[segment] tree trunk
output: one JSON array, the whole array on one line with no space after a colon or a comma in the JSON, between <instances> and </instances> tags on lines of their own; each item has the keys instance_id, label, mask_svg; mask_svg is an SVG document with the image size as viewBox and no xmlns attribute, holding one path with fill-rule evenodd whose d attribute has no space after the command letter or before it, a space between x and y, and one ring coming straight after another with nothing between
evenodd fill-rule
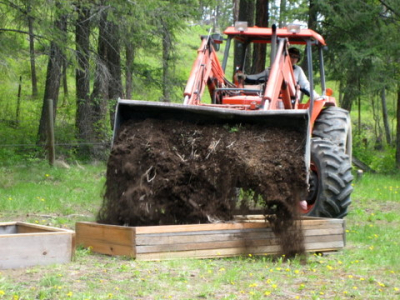
<instances>
[{"instance_id":1,"label":"tree trunk","mask_svg":"<svg viewBox=\"0 0 400 300\"><path fill-rule=\"evenodd\" d=\"M110 74L108 68L108 60L107 53L108 55L109 42L106 38L108 37L107 30L108 32L107 11L103 10L100 14L98 45L98 50L96 64L96 71L94 80L93 89L90 99L91 111L92 115L93 131L94 135L91 137L91 141L98 143L105 142L107 135L108 127L106 124L107 106L107 102L109 98L109 84ZM97 158L101 158L104 151L96 151L97 147L92 147L92 154Z\"/></svg>"},{"instance_id":2,"label":"tree trunk","mask_svg":"<svg viewBox=\"0 0 400 300\"><path fill-rule=\"evenodd\" d=\"M238 68L242 70L246 73L251 73L251 48L245 49L245 45L242 44L235 41L234 68L234 72ZM254 26L254 12L255 8L254 4L255 4L254 0L241 0L239 4L239 10L238 21L247 21L249 26ZM241 58L245 55L246 51L246 59L243 67Z\"/></svg>"},{"instance_id":3,"label":"tree trunk","mask_svg":"<svg viewBox=\"0 0 400 300\"><path fill-rule=\"evenodd\" d=\"M68 65L67 58L65 55L64 57L62 69L62 76L63 90L64 98L65 100L68 96L69 92L68 87L67 73Z\"/></svg>"},{"instance_id":4,"label":"tree trunk","mask_svg":"<svg viewBox=\"0 0 400 300\"><path fill-rule=\"evenodd\" d=\"M76 9L78 16L75 29L76 52L78 68L76 70L76 91L77 105L76 120L77 136L80 142L89 142L93 134L93 126L91 118L92 114L89 96L90 89L89 56L90 14L90 10L89 8L77 5ZM84 147L80 147L81 153L84 149Z\"/></svg>"},{"instance_id":5,"label":"tree trunk","mask_svg":"<svg viewBox=\"0 0 400 300\"><path fill-rule=\"evenodd\" d=\"M392 142L391 137L389 122L388 115L386 97L386 90L384 87L381 92L381 98L382 112L384 127L386 139L386 140L389 146Z\"/></svg>"},{"instance_id":6,"label":"tree trunk","mask_svg":"<svg viewBox=\"0 0 400 300\"><path fill-rule=\"evenodd\" d=\"M261 73L265 68L266 64L266 44L255 44L253 52L253 60L251 74ZM268 27L269 17L269 0L257 0L256 5L256 16L255 25L261 27Z\"/></svg>"},{"instance_id":7,"label":"tree trunk","mask_svg":"<svg viewBox=\"0 0 400 300\"><path fill-rule=\"evenodd\" d=\"M318 12L315 4L315 0L311 0L309 1L308 14L308 28L317 31L317 22ZM307 59L303 59L301 60L300 65L306 74L308 74L308 64ZM306 58L307 56L307 45L304 50L303 57Z\"/></svg>"},{"instance_id":8,"label":"tree trunk","mask_svg":"<svg viewBox=\"0 0 400 300\"><path fill-rule=\"evenodd\" d=\"M162 81L162 96L163 94L162 102L171 102L171 93L170 95L171 87L171 73L170 66L172 47L173 47L171 38L171 34L169 30L168 25L161 19L162 25L162 43L163 59L162 66L163 70Z\"/></svg>"},{"instance_id":9,"label":"tree trunk","mask_svg":"<svg viewBox=\"0 0 400 300\"><path fill-rule=\"evenodd\" d=\"M39 127L38 134L38 144L45 144L47 137L47 130L49 122L49 116L47 111L48 105L48 100L52 99L53 103L53 122L55 122L56 112L57 108L60 84L62 73L62 68L64 57L63 53L59 45L54 41L51 42L47 71L44 95L43 99L43 103ZM66 16L62 16L57 20L55 21L54 26L62 33L66 34L67 20Z\"/></svg>"},{"instance_id":10,"label":"tree trunk","mask_svg":"<svg viewBox=\"0 0 400 300\"><path fill-rule=\"evenodd\" d=\"M280 0L280 6L279 23L279 28L283 28L286 24L286 0Z\"/></svg>"},{"instance_id":11,"label":"tree trunk","mask_svg":"<svg viewBox=\"0 0 400 300\"><path fill-rule=\"evenodd\" d=\"M129 42L128 41L125 45L126 61L126 68L125 73L126 81L125 86L126 86L125 90L126 98L128 99L132 99L133 84L132 79L133 81L132 70L135 55L133 43Z\"/></svg>"},{"instance_id":12,"label":"tree trunk","mask_svg":"<svg viewBox=\"0 0 400 300\"><path fill-rule=\"evenodd\" d=\"M398 86L397 95L397 119L396 138L396 163L397 169L399 169L400 171L400 85Z\"/></svg>"},{"instance_id":13,"label":"tree trunk","mask_svg":"<svg viewBox=\"0 0 400 300\"><path fill-rule=\"evenodd\" d=\"M109 93L109 99L114 103L112 107L110 107L110 116L111 128L113 128L115 115L116 101L119 97L124 98L123 92L121 63L120 50L120 39L119 26L113 22L108 22L108 32L107 36L108 44L107 42L108 47L107 54L108 68L110 72Z\"/></svg>"},{"instance_id":14,"label":"tree trunk","mask_svg":"<svg viewBox=\"0 0 400 300\"><path fill-rule=\"evenodd\" d=\"M37 79L36 71L35 58L35 47L34 40L33 23L33 19L32 17L28 15L28 21L29 39L30 59L31 75L32 93L32 97L35 98L38 96ZM30 5L28 11L29 14L30 9Z\"/></svg>"},{"instance_id":15,"label":"tree trunk","mask_svg":"<svg viewBox=\"0 0 400 300\"><path fill-rule=\"evenodd\" d=\"M353 100L357 98L360 93L359 87L359 83L358 85L360 79L358 74L356 74L351 71L348 71L351 73L347 75L348 79L344 88L343 98L340 106L345 109L349 111L351 111Z\"/></svg>"}]
</instances>

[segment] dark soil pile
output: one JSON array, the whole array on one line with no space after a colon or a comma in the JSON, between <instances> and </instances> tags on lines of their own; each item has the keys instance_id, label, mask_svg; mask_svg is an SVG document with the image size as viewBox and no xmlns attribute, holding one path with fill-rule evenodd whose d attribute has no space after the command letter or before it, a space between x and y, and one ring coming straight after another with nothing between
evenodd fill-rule
<instances>
[{"instance_id":1,"label":"dark soil pile","mask_svg":"<svg viewBox=\"0 0 400 300\"><path fill-rule=\"evenodd\" d=\"M253 199L261 201L270 222L285 248L284 253L300 252L304 250L301 230L294 228L300 192L306 190L306 173L303 153L302 136L294 129L265 128L260 124L234 125L197 124L173 120L162 121L151 119L126 122L121 128L110 155L107 167L106 187L102 206L98 214L98 222L107 224L137 226L206 223L216 221L232 221L237 202L237 192L239 188L251 195ZM242 201L241 205L246 206L248 202Z\"/></svg>"}]
</instances>

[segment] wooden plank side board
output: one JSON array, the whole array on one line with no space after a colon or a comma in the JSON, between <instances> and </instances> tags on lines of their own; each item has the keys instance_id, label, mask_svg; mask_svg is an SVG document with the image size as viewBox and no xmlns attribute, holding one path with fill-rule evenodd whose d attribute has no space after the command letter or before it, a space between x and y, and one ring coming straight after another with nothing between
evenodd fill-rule
<instances>
[{"instance_id":1,"label":"wooden plank side board","mask_svg":"<svg viewBox=\"0 0 400 300\"><path fill-rule=\"evenodd\" d=\"M74 253L74 235L69 233L51 234L44 234L38 233L36 234L25 234L21 235L17 234L12 234L0 236L0 269L19 268L23 268L38 265L42 265L58 263L66 263L71 261Z\"/></svg>"},{"instance_id":2,"label":"wooden plank side board","mask_svg":"<svg viewBox=\"0 0 400 300\"><path fill-rule=\"evenodd\" d=\"M231 223L215 223L205 224L177 225L155 226L150 226L136 227L136 233L139 234L162 233L166 232L171 233L185 232L218 230L237 229L265 228L269 227L268 223L247 223L233 222Z\"/></svg>"},{"instance_id":3,"label":"wooden plank side board","mask_svg":"<svg viewBox=\"0 0 400 300\"><path fill-rule=\"evenodd\" d=\"M147 260L170 259L190 257L196 258L205 257L222 257L252 254L257 255L274 254L279 251L279 240L272 231L268 223L264 222L239 222L208 224L159 226L128 227L98 224L89 222L78 222L76 225L77 243L92 248L93 252L112 255L128 255L140 260ZM325 219L311 218L300 221L304 236L306 250L310 252L322 251L336 251L344 248L345 238L344 221L339 219Z\"/></svg>"},{"instance_id":4,"label":"wooden plank side board","mask_svg":"<svg viewBox=\"0 0 400 300\"><path fill-rule=\"evenodd\" d=\"M100 224L89 222L76 222L76 242L77 246L90 247L92 251L104 254L113 255L125 255L134 257L136 252L135 241L135 227L130 227L110 225Z\"/></svg>"},{"instance_id":5,"label":"wooden plank side board","mask_svg":"<svg viewBox=\"0 0 400 300\"><path fill-rule=\"evenodd\" d=\"M261 228L263 229L243 230L227 230L205 231L199 231L180 233L171 233L149 234L137 234L136 239L136 246L145 245L170 244L189 243L187 242L195 243L204 242L227 241L231 241L247 239L264 239L268 238L273 239L275 235L270 228ZM307 229L303 231L304 237L313 236L336 235L343 235L343 228L329 228L327 229L322 229L318 230L312 229Z\"/></svg>"},{"instance_id":6,"label":"wooden plank side board","mask_svg":"<svg viewBox=\"0 0 400 300\"><path fill-rule=\"evenodd\" d=\"M272 245L268 246L239 248L206 249L204 250L198 250L170 252L144 253L138 253L135 259L141 261L164 260L173 259L196 258L209 258L241 256L250 254L255 255L264 255L275 254L279 253L280 247L277 245Z\"/></svg>"},{"instance_id":7,"label":"wooden plank side board","mask_svg":"<svg viewBox=\"0 0 400 300\"><path fill-rule=\"evenodd\" d=\"M45 233L52 232L68 232L72 233L74 231L67 229L59 228L55 227L47 226L36 224L21 222L16 222L17 232L18 233L30 233L47 232Z\"/></svg>"}]
</instances>

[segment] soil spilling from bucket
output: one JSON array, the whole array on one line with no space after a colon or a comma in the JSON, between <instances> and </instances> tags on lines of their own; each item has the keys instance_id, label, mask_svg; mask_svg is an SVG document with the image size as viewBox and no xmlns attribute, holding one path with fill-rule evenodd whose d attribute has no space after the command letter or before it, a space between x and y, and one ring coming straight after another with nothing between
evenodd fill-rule
<instances>
[{"instance_id":1,"label":"soil spilling from bucket","mask_svg":"<svg viewBox=\"0 0 400 300\"><path fill-rule=\"evenodd\" d=\"M198 124L184 121L147 119L143 121L128 121L122 125L108 160L104 199L97 217L98 223L132 226L191 224L232 221L238 209L242 215L256 207L261 208L280 241L283 254L290 256L297 254L304 254L304 240L298 220L298 204L301 192L307 189L304 155L304 138L296 129L266 128L261 124Z\"/></svg>"}]
</instances>

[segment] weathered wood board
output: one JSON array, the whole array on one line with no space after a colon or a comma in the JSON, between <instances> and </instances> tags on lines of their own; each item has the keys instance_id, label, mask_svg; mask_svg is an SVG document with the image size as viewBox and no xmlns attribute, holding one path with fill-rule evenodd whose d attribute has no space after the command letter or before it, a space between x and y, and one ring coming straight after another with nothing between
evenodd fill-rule
<instances>
[{"instance_id":1,"label":"weathered wood board","mask_svg":"<svg viewBox=\"0 0 400 300\"><path fill-rule=\"evenodd\" d=\"M39 265L44 265L60 263L66 263L70 262L74 254L75 246L75 231L64 229L22 222L8 222L6 223L0 223L0 269L9 269L24 268Z\"/></svg>"},{"instance_id":2,"label":"weathered wood board","mask_svg":"<svg viewBox=\"0 0 400 300\"><path fill-rule=\"evenodd\" d=\"M262 216L250 216L248 217L239 217L237 222L229 223L185 225L129 227L100 224L92 222L76 222L76 237L78 246L89 247L93 252L110 255L120 255L133 257L137 260L156 260L186 258L201 258L226 257L244 255L266 255L279 253L279 242L268 224L264 220ZM345 237L344 220L338 219L307 218L300 221L305 238L306 252L322 252L337 251L345 247Z\"/></svg>"}]
</instances>

